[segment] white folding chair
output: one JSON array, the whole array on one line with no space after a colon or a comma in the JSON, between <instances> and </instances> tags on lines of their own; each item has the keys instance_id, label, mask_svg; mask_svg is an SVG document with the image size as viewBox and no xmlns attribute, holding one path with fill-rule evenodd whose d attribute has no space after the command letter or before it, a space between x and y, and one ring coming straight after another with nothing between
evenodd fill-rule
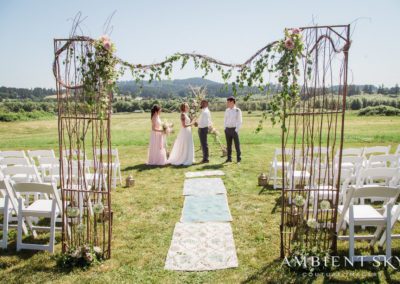
<instances>
[{"instance_id":1,"label":"white folding chair","mask_svg":"<svg viewBox=\"0 0 400 284\"><path fill-rule=\"evenodd\" d=\"M58 184L60 179L59 170L60 172L60 163L58 158L50 157L39 157L38 160L39 165L38 167L40 171L42 176L42 180L45 182L54 182Z\"/></svg>"},{"instance_id":2,"label":"white folding chair","mask_svg":"<svg viewBox=\"0 0 400 284\"><path fill-rule=\"evenodd\" d=\"M0 159L0 168L4 168L10 166L29 166L31 165L29 159L25 157L8 157Z\"/></svg>"},{"instance_id":3,"label":"white folding chair","mask_svg":"<svg viewBox=\"0 0 400 284\"><path fill-rule=\"evenodd\" d=\"M4 191L4 196L0 200L0 214L3 215L3 222L0 226L2 228L2 232L3 236L0 245L1 248L7 248L8 242L8 233L10 227L18 227L10 223L17 220L16 216L18 211L18 202L11 185L9 179L0 179L0 189ZM26 236L28 231L24 221L22 223L22 230Z\"/></svg>"},{"instance_id":4,"label":"white folding chair","mask_svg":"<svg viewBox=\"0 0 400 284\"><path fill-rule=\"evenodd\" d=\"M386 235L386 249L385 260L391 259L391 214L382 214L382 209L391 212L393 204L399 195L400 193L400 188L396 187L374 186L355 187L351 186L348 190L346 196L346 200L344 204L339 206L338 209L340 216L338 219L337 232L339 233L343 226L343 224L347 224L349 228L349 235L338 236L338 240L349 240L349 256L351 260L355 262L360 261L364 261L368 262L380 259L382 260L382 256L367 256L355 255L354 248L355 240L371 240L376 239L376 235L355 235L355 226L374 226L378 228L385 228L388 233ZM354 201L358 199L370 199L372 198L379 198L388 200L380 211L371 205L354 205Z\"/></svg>"},{"instance_id":5,"label":"white folding chair","mask_svg":"<svg viewBox=\"0 0 400 284\"><path fill-rule=\"evenodd\" d=\"M0 158L5 158L9 157L18 158L26 158L25 152L22 150L20 151L0 151Z\"/></svg>"},{"instance_id":6,"label":"white folding chair","mask_svg":"<svg viewBox=\"0 0 400 284\"><path fill-rule=\"evenodd\" d=\"M41 178L37 169L35 165L30 165L28 166L12 166L1 169L2 172L4 176L17 183L20 182L42 182Z\"/></svg>"},{"instance_id":7,"label":"white folding chair","mask_svg":"<svg viewBox=\"0 0 400 284\"><path fill-rule=\"evenodd\" d=\"M342 151L342 157L345 156L362 156L364 148L343 148ZM340 149L338 149L335 156L339 157Z\"/></svg>"},{"instance_id":8,"label":"white folding chair","mask_svg":"<svg viewBox=\"0 0 400 284\"><path fill-rule=\"evenodd\" d=\"M51 198L46 200L40 199L35 201L28 206L25 206L23 201L20 197L18 200L18 222L17 245L17 251L22 249L39 250L46 250L52 253L54 252L55 235L56 225L56 218L61 214L62 206L60 198L56 187L54 184L32 183L19 183L14 185L14 191L21 194L34 192L36 193L50 196ZM45 218L50 218L50 226L32 226L33 233L40 230L45 231L50 231L50 237L49 244L45 245L41 244L30 244L22 242L22 226L23 220L30 217Z\"/></svg>"},{"instance_id":9,"label":"white folding chair","mask_svg":"<svg viewBox=\"0 0 400 284\"><path fill-rule=\"evenodd\" d=\"M381 146L365 147L363 153L366 158L368 158L371 154L380 155L388 155L390 152L391 147L390 145L388 146Z\"/></svg>"},{"instance_id":10,"label":"white folding chair","mask_svg":"<svg viewBox=\"0 0 400 284\"><path fill-rule=\"evenodd\" d=\"M112 188L116 188L117 182L118 179L120 185L122 182L121 167L119 157L118 150L116 147L115 149L111 149L112 162L110 166L111 166L112 170ZM104 155L103 159L103 166L107 165L107 161L108 149L104 149L100 150L101 149L96 149L96 157L97 161L100 160L100 154Z\"/></svg>"},{"instance_id":11,"label":"white folding chair","mask_svg":"<svg viewBox=\"0 0 400 284\"><path fill-rule=\"evenodd\" d=\"M399 155L392 154L389 154L385 155L371 155L367 161L365 167L368 168L382 167L395 168L399 167Z\"/></svg>"},{"instance_id":12,"label":"white folding chair","mask_svg":"<svg viewBox=\"0 0 400 284\"><path fill-rule=\"evenodd\" d=\"M38 166L39 164L37 163L40 157L41 158L55 158L55 155L54 150L29 150L28 149L27 154L32 163Z\"/></svg>"},{"instance_id":13,"label":"white folding chair","mask_svg":"<svg viewBox=\"0 0 400 284\"><path fill-rule=\"evenodd\" d=\"M278 185L277 186L277 181L283 179L279 176L278 175L278 171L282 171L282 161L279 157L283 156L282 155L282 149L280 148L276 148L274 154L273 160L270 164L270 168L268 176L273 180L273 188L276 189ZM287 155L291 155L292 151L291 149L285 149L286 156ZM285 170L289 164L289 162L285 162Z\"/></svg>"}]
</instances>

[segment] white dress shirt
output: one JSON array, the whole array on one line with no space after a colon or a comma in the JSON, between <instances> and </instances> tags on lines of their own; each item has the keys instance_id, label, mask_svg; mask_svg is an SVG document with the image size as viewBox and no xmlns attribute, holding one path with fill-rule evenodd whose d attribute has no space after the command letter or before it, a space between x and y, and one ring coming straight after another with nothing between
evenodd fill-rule
<instances>
[{"instance_id":1,"label":"white dress shirt","mask_svg":"<svg viewBox=\"0 0 400 284\"><path fill-rule=\"evenodd\" d=\"M208 127L212 125L211 118L211 114L208 108L208 107L202 109L198 122L198 127L200 128L204 128Z\"/></svg>"},{"instance_id":2,"label":"white dress shirt","mask_svg":"<svg viewBox=\"0 0 400 284\"><path fill-rule=\"evenodd\" d=\"M224 121L224 127L227 128L235 128L235 131L238 132L242 124L242 113L240 109L235 106L236 107L231 108L227 108L225 112Z\"/></svg>"}]
</instances>

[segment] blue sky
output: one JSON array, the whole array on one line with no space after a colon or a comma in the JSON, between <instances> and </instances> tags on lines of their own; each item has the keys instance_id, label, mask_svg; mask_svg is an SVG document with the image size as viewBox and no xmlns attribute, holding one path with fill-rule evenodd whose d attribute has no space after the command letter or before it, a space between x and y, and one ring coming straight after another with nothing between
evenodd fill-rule
<instances>
[{"instance_id":1,"label":"blue sky","mask_svg":"<svg viewBox=\"0 0 400 284\"><path fill-rule=\"evenodd\" d=\"M116 10L112 21L113 29L111 37L116 44L118 56L133 63L149 63L156 62L176 52L187 52L196 51L229 62L242 62L267 43L282 38L283 28L309 25L313 21L318 24L348 24L360 17L352 37L353 43L350 52L350 82L357 84L369 83L390 86L400 82L400 38L399 34L400 22L400 0L337 0L333 1L311 0L296 1L284 0L277 1L247 0L149 0L145 1L101 0L70 0L66 1L54 0L0 0L0 85L20 87L56 87L51 70L53 55L53 38L68 36L71 26L71 19L80 10L87 18L82 26L87 35L97 37L103 34L103 25L109 15ZM174 78L186 78L200 75L190 68L174 73ZM219 78L211 76L215 81Z\"/></svg>"}]
</instances>

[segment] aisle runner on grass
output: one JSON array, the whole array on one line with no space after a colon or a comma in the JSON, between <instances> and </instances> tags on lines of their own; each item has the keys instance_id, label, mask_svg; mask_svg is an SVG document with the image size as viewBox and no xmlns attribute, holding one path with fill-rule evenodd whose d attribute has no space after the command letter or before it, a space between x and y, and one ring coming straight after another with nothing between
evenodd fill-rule
<instances>
[{"instance_id":1,"label":"aisle runner on grass","mask_svg":"<svg viewBox=\"0 0 400 284\"><path fill-rule=\"evenodd\" d=\"M225 175L223 171L219 170L210 170L206 171L202 171L190 172L185 173L185 177L188 178L198 177L215 176L221 176Z\"/></svg>"},{"instance_id":2,"label":"aisle runner on grass","mask_svg":"<svg viewBox=\"0 0 400 284\"><path fill-rule=\"evenodd\" d=\"M168 253L166 262L165 269L170 270L198 271L222 269L238 267L238 263L234 241L231 227L229 223L176 223L173 235L171 246Z\"/></svg>"},{"instance_id":3,"label":"aisle runner on grass","mask_svg":"<svg viewBox=\"0 0 400 284\"><path fill-rule=\"evenodd\" d=\"M197 178L193 179L189 179L185 180L184 185L183 195L207 195L226 194L226 189L223 182L221 178Z\"/></svg>"},{"instance_id":4,"label":"aisle runner on grass","mask_svg":"<svg viewBox=\"0 0 400 284\"><path fill-rule=\"evenodd\" d=\"M238 262L231 225L232 217L228 205L225 186L220 178L198 178L185 180L183 194L185 196L184 207L182 211L181 223L177 223L174 230L171 246L168 253L165 265L165 269L169 270L188 271L198 271L222 269L234 267L238 267ZM192 172L186 173L186 177L200 177L218 175L224 175L223 171L204 171L200 172Z\"/></svg>"},{"instance_id":5,"label":"aisle runner on grass","mask_svg":"<svg viewBox=\"0 0 400 284\"><path fill-rule=\"evenodd\" d=\"M186 196L182 213L181 222L227 222L232 221L232 219L228 204L226 195L208 195L206 196Z\"/></svg>"}]
</instances>

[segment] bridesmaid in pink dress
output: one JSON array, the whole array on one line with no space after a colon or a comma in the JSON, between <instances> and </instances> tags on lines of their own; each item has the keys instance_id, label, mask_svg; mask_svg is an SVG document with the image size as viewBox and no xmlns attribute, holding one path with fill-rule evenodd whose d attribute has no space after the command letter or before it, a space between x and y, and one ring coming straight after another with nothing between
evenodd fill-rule
<instances>
[{"instance_id":1,"label":"bridesmaid in pink dress","mask_svg":"<svg viewBox=\"0 0 400 284\"><path fill-rule=\"evenodd\" d=\"M165 165L167 160L166 154L165 143L165 134L163 133L161 121L160 116L161 109L159 105L154 105L151 110L152 129L150 137L150 143L148 153L148 158L147 165Z\"/></svg>"}]
</instances>

